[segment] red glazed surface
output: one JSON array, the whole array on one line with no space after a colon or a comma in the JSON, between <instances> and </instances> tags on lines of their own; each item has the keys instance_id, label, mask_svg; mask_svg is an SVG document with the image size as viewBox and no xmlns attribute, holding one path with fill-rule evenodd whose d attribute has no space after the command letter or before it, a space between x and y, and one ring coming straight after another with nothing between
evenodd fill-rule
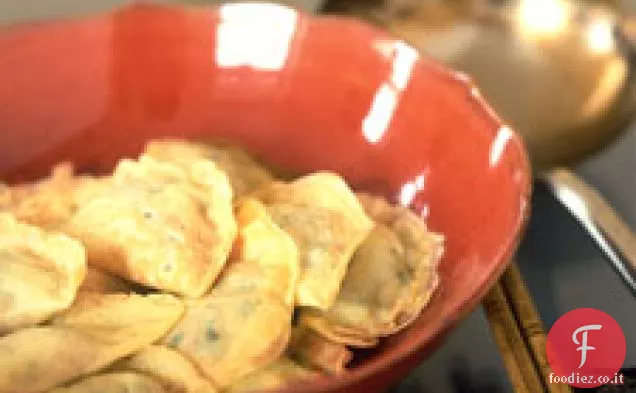
<instances>
[{"instance_id":1,"label":"red glazed surface","mask_svg":"<svg viewBox=\"0 0 636 393\"><path fill-rule=\"evenodd\" d=\"M118 158L138 153L146 139L167 135L188 138L222 138L238 142L270 163L301 172L320 169L334 170L343 175L359 189L383 193L394 201L405 203L426 217L432 229L447 235L447 250L441 265L441 285L425 313L408 329L392 337L340 379L327 378L297 389L306 392L379 392L404 375L439 345L444 334L475 306L504 269L515 248L528 213L530 173L522 141L495 117L466 78L448 71L431 60L418 58L412 49L369 26L351 20L329 17L313 18L279 6L237 4L218 9L176 8L137 5L90 18L11 27L0 31L0 177L10 181L33 179L47 174L52 164L62 160L73 160L81 170L109 170Z\"/></svg>"}]
</instances>

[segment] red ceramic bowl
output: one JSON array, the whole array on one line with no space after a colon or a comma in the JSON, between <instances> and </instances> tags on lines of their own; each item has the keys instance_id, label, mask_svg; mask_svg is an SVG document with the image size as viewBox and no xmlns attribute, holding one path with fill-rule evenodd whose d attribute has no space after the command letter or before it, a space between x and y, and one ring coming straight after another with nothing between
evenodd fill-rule
<instances>
[{"instance_id":1,"label":"red ceramic bowl","mask_svg":"<svg viewBox=\"0 0 636 393\"><path fill-rule=\"evenodd\" d=\"M523 145L515 133L501 124L465 76L451 72L430 59L420 58L411 47L357 21L331 17L310 17L279 5L235 4L213 9L137 5L94 17L9 27L0 32L0 178L10 181L28 180L46 175L53 163L72 159L80 169L102 171L111 168L118 158L137 154L147 139L164 136L228 139L239 143L272 164L300 172L322 169L338 171L359 189L381 193L395 201L409 206L428 220L431 229L447 235L447 250L441 265L441 284L428 308L410 328L384 341L378 349L367 354L342 378L327 378L297 390L307 392L378 392L395 382L439 345L444 334L473 309L503 271L515 249L528 212L530 173Z\"/></svg>"}]
</instances>

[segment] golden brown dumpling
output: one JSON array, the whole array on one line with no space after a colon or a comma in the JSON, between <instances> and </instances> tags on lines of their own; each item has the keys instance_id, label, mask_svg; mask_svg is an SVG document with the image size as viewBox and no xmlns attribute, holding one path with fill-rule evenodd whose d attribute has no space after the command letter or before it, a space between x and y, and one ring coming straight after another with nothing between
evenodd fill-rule
<instances>
[{"instance_id":1,"label":"golden brown dumpling","mask_svg":"<svg viewBox=\"0 0 636 393\"><path fill-rule=\"evenodd\" d=\"M15 215L20 221L51 230L58 230L63 224L67 222L76 210L79 204L102 192L108 184L107 178L100 178L84 175L75 177L73 166L66 161L55 166L48 178L34 182L11 185L0 185L0 211L9 212Z\"/></svg>"},{"instance_id":2,"label":"golden brown dumpling","mask_svg":"<svg viewBox=\"0 0 636 393\"><path fill-rule=\"evenodd\" d=\"M54 167L50 177L33 183L26 183L10 186L0 186L0 211L10 212L16 215L19 220L48 229L54 229L67 220L71 216L73 209L73 197L71 191L74 187L73 167L68 163L63 163Z\"/></svg>"},{"instance_id":3,"label":"golden brown dumpling","mask_svg":"<svg viewBox=\"0 0 636 393\"><path fill-rule=\"evenodd\" d=\"M178 352L162 345L152 345L129 357L121 360L114 365L110 370L127 371L132 371L151 376L155 379L160 382L167 392L184 393L215 393L216 389L204 378L201 375L191 362Z\"/></svg>"},{"instance_id":4,"label":"golden brown dumpling","mask_svg":"<svg viewBox=\"0 0 636 393\"><path fill-rule=\"evenodd\" d=\"M150 141L146 147L144 154L161 161L167 161L175 163L185 164L194 159L206 159L213 162L228 175L236 199L254 191L273 180L272 174L244 151L234 147L209 144L172 139Z\"/></svg>"},{"instance_id":5,"label":"golden brown dumpling","mask_svg":"<svg viewBox=\"0 0 636 393\"><path fill-rule=\"evenodd\" d=\"M55 313L65 309L71 305L86 274L86 257L83 245L77 241L63 234L48 233L36 227L17 221L13 215L6 213L0 213L0 335L18 328L37 324L46 320Z\"/></svg>"},{"instance_id":6,"label":"golden brown dumpling","mask_svg":"<svg viewBox=\"0 0 636 393\"><path fill-rule=\"evenodd\" d=\"M289 307L294 307L294 292L299 273L298 251L296 245L286 232L276 225L261 202L253 198L244 198L237 203L236 218L240 226L240 235L237 239L233 262L229 269L229 273L225 274L215 287L215 291L229 294L234 293L243 293L255 290L262 293L270 293Z\"/></svg>"},{"instance_id":7,"label":"golden brown dumpling","mask_svg":"<svg viewBox=\"0 0 636 393\"><path fill-rule=\"evenodd\" d=\"M310 329L302 327L297 327L293 329L289 346L287 351L292 358L302 364L327 373L337 375L343 373L347 364L352 360L353 356L352 352L348 350L346 346L327 339Z\"/></svg>"},{"instance_id":8,"label":"golden brown dumpling","mask_svg":"<svg viewBox=\"0 0 636 393\"><path fill-rule=\"evenodd\" d=\"M268 390L282 388L289 384L300 383L320 376L320 374L295 362L288 358L284 357L264 368L248 375L239 381L226 391L229 393L258 393Z\"/></svg>"},{"instance_id":9,"label":"golden brown dumpling","mask_svg":"<svg viewBox=\"0 0 636 393\"><path fill-rule=\"evenodd\" d=\"M375 345L378 337L386 336L395 333L413 321L427 304L438 283L437 267L443 251L443 239L440 235L430 232L423 221L407 208L389 205L385 200L367 195L360 195L360 199L370 215L377 221L375 228L356 252L337 298L332 308L327 311L321 311L308 309L301 312L300 323L310 327L331 340L351 346L366 347Z\"/></svg>"},{"instance_id":10,"label":"golden brown dumpling","mask_svg":"<svg viewBox=\"0 0 636 393\"><path fill-rule=\"evenodd\" d=\"M65 387L56 388L49 391L49 393L146 393L174 393L163 388L159 382L152 378L143 374L128 372L121 372L117 373L105 373L86 377Z\"/></svg>"},{"instance_id":11,"label":"golden brown dumpling","mask_svg":"<svg viewBox=\"0 0 636 393\"><path fill-rule=\"evenodd\" d=\"M49 325L22 329L0 338L0 393L28 393L45 391L75 379L98 371L119 359L138 351L162 338L174 325L183 313L183 303L171 295L106 295L82 293L69 309L55 317Z\"/></svg>"},{"instance_id":12,"label":"golden brown dumpling","mask_svg":"<svg viewBox=\"0 0 636 393\"><path fill-rule=\"evenodd\" d=\"M183 168L142 157L139 161L121 160L113 175L111 192L88 200L78 211L63 229L83 242L87 248L89 264L137 283L191 297L198 297L205 293L221 271L231 250L236 233L236 224L233 216L231 190L226 176L210 161L193 161L187 170Z\"/></svg>"},{"instance_id":13,"label":"golden brown dumpling","mask_svg":"<svg viewBox=\"0 0 636 393\"><path fill-rule=\"evenodd\" d=\"M296 290L296 304L300 306L309 306L324 310L329 309L336 298L352 255L373 227L373 223L343 179L333 173L319 172L298 179L290 183L277 182L259 191L255 195L265 203L272 218L281 228L289 233L298 246L300 258L300 275Z\"/></svg>"},{"instance_id":14,"label":"golden brown dumpling","mask_svg":"<svg viewBox=\"0 0 636 393\"><path fill-rule=\"evenodd\" d=\"M297 274L297 250L291 238L274 224L259 201L249 199L239 204L237 214L240 230L236 249L226 271L207 296L186 302L186 313L164 342L190 359L217 388L224 389L252 371L268 365L282 354L289 340L293 307L293 291Z\"/></svg>"}]
</instances>

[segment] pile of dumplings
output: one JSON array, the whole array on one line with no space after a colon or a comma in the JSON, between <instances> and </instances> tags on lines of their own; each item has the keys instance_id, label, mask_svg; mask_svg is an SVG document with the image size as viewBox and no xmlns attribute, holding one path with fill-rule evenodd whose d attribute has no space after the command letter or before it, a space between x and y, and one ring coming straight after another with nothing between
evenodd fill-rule
<instances>
[{"instance_id":1,"label":"pile of dumplings","mask_svg":"<svg viewBox=\"0 0 636 393\"><path fill-rule=\"evenodd\" d=\"M291 179L278 178L245 151L227 146L167 139L150 141L137 159L122 159L108 176L79 175L68 162L57 165L48 178L32 183L0 186L0 393L57 393L153 393L256 392L326 375L345 373L355 348L369 348L410 324L425 307L438 284L437 266L443 251L443 237L428 230L423 220L404 207L392 205L380 197L353 192L342 178L331 172L318 172Z\"/></svg>"}]
</instances>

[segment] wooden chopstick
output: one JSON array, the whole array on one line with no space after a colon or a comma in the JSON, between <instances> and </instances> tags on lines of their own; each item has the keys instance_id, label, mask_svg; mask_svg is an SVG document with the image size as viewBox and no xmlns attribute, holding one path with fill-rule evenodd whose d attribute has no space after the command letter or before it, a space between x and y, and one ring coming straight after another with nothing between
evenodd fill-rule
<instances>
[{"instance_id":1,"label":"wooden chopstick","mask_svg":"<svg viewBox=\"0 0 636 393\"><path fill-rule=\"evenodd\" d=\"M502 285L498 283L491 290L484 299L483 303L490 326L515 392L522 393L533 393L546 391L545 385L542 381L536 367L532 356L527 347L521 330L512 312Z\"/></svg>"},{"instance_id":2,"label":"wooden chopstick","mask_svg":"<svg viewBox=\"0 0 636 393\"><path fill-rule=\"evenodd\" d=\"M547 360L546 349L546 341L547 335L542 321L517 265L513 263L501 278L500 283L507 297L512 312L515 316L530 352L533 357L536 367L546 386L549 393L571 393L572 389L567 384L549 384L549 375L553 372Z\"/></svg>"},{"instance_id":3,"label":"wooden chopstick","mask_svg":"<svg viewBox=\"0 0 636 393\"><path fill-rule=\"evenodd\" d=\"M573 393L572 388L565 384L550 384L549 375L553 372L547 361L546 349L546 340L547 336L543 324L517 265L513 262L497 284L487 295L483 304L495 338L515 391L521 393L526 392Z\"/></svg>"}]
</instances>

